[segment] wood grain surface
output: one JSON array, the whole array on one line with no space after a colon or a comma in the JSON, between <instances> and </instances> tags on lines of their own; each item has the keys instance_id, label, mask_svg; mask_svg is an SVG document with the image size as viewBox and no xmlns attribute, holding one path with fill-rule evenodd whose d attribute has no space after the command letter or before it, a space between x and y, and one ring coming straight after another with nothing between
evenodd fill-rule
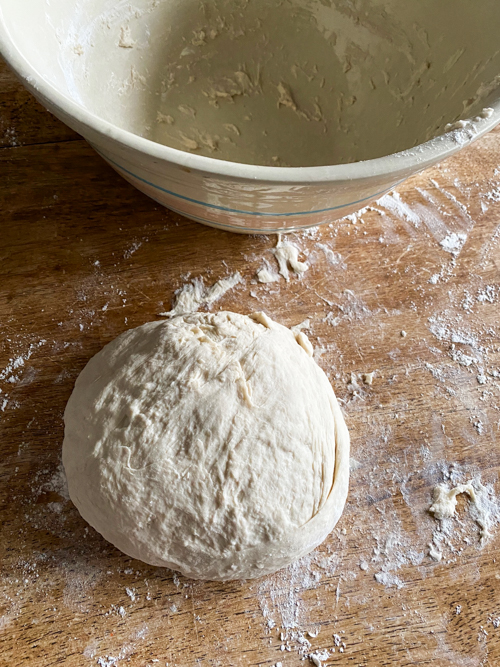
<instances>
[{"instance_id":1,"label":"wood grain surface","mask_svg":"<svg viewBox=\"0 0 500 667\"><path fill-rule=\"evenodd\" d=\"M277 238L233 235L200 226L159 207L119 178L82 140L44 111L0 64L0 560L0 665L135 666L298 666L317 654L323 665L476 667L500 665L500 574L496 558L500 541L498 501L500 458L500 348L498 307L500 290L500 133L495 131L445 163L409 181L361 215L290 237L310 266L305 276L261 286L254 276L265 260L275 269L271 250ZM76 377L91 356L122 331L153 320L170 306L174 291L196 276L209 283L240 270L244 280L213 306L245 313L261 309L288 326L311 318L307 332L342 404L352 437L353 468L348 506L336 530L311 556L274 576L248 582L198 583L123 556L85 523L67 497L61 465L62 414ZM434 485L475 479L484 483L491 537L482 547L470 502L460 495L456 518L441 525L428 512ZM429 543L438 543L443 560L430 559ZM362 374L374 371L373 385L364 384Z\"/></svg>"}]
</instances>

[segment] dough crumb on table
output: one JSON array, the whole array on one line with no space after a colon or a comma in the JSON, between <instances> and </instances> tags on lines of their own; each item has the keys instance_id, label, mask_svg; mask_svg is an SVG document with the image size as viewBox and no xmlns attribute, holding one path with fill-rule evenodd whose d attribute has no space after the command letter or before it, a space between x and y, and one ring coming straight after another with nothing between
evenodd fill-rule
<instances>
[{"instance_id":1,"label":"dough crumb on table","mask_svg":"<svg viewBox=\"0 0 500 667\"><path fill-rule=\"evenodd\" d=\"M222 278L209 287L205 287L202 278L195 278L192 282L185 285L175 292L173 308L167 312L159 313L159 316L171 318L183 314L196 312L200 306L204 304L210 306L221 298L230 290L243 281L240 272L236 272L226 278Z\"/></svg>"},{"instance_id":2,"label":"dough crumb on table","mask_svg":"<svg viewBox=\"0 0 500 667\"><path fill-rule=\"evenodd\" d=\"M273 250L273 254L274 254L279 266L279 272L287 282L290 277L290 273L289 269L298 275L305 273L309 269L308 265L298 260L299 250L295 246L288 242L283 242L279 240L277 245Z\"/></svg>"},{"instance_id":3,"label":"dough crumb on table","mask_svg":"<svg viewBox=\"0 0 500 667\"><path fill-rule=\"evenodd\" d=\"M480 543L482 547L491 536L491 529L494 522L493 502L489 491L478 478L451 488L445 483L438 484L433 490L433 502L428 511L440 522L451 519L455 516L457 501L457 496L466 493L470 498L469 513L480 528ZM430 545L429 555L435 560L441 560L441 554L434 543Z\"/></svg>"}]
</instances>

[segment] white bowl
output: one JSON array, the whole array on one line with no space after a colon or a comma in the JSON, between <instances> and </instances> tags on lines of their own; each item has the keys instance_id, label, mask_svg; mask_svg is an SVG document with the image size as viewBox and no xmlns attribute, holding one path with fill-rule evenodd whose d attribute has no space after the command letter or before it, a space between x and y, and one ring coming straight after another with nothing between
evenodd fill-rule
<instances>
[{"instance_id":1,"label":"white bowl","mask_svg":"<svg viewBox=\"0 0 500 667\"><path fill-rule=\"evenodd\" d=\"M475 30L484 29L484 40L471 39L475 49L483 49L484 55L473 55L479 63L464 92L484 92L477 100L474 112L477 116L466 124L412 148L383 157L334 166L276 167L232 162L190 153L151 141L109 120L105 104L120 104L106 99L108 81L114 66L105 51L99 67L89 70L77 63L82 49L93 46L96 22L107 16L106 28L112 32L132 10L129 3L112 0L0 0L0 51L25 85L46 108L85 138L104 159L129 182L161 204L196 221L226 230L253 233L289 231L332 221L358 210L417 172L451 155L493 128L500 120L500 96L490 73L500 71L500 56L491 50L491 39L496 39L497 25L489 14L498 4L497 0L482 0L478 4ZM144 0L135 4L152 17L157 7L168 7L174 0ZM453 54L446 67L452 67L457 59L466 58L469 47L465 46ZM452 107L446 120L454 121L461 115ZM449 31L457 30L450 13ZM461 25L460 41L468 27ZM484 107L492 108L481 116L480 109ZM145 25L144 34L149 35L151 26ZM90 92L90 98L82 94L83 87ZM96 100L94 105L88 103L89 98ZM379 132L376 123L372 131ZM295 0L304 3L314 0Z\"/></svg>"}]
</instances>

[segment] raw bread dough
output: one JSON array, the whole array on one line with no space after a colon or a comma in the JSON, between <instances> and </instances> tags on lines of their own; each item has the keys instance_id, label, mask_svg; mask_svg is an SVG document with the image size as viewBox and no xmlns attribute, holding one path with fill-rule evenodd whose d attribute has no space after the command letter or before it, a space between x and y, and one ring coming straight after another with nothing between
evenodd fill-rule
<instances>
[{"instance_id":1,"label":"raw bread dough","mask_svg":"<svg viewBox=\"0 0 500 667\"><path fill-rule=\"evenodd\" d=\"M324 540L341 516L348 489L349 463L349 434L329 381L311 357L312 347L302 332L298 336L260 312L249 317L229 312L189 314L147 324L126 332L93 357L82 372L66 408L63 459L70 495L83 517L106 538L125 553L151 564L173 568L192 578L222 580L257 577L272 572L307 554Z\"/></svg>"}]
</instances>

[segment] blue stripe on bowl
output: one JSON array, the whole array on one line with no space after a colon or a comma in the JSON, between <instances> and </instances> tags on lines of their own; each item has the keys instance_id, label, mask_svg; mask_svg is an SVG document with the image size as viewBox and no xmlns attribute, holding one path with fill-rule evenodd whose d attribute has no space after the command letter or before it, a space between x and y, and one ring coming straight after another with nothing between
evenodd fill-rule
<instances>
[{"instance_id":1,"label":"blue stripe on bowl","mask_svg":"<svg viewBox=\"0 0 500 667\"><path fill-rule=\"evenodd\" d=\"M221 223L187 213L174 207L169 204L166 208L184 217L208 226L214 227L223 231L238 232L249 234L274 234L300 231L314 227L324 223L314 223L297 227L283 228L285 227L273 228L264 227L256 228ZM151 200L152 199L162 206L166 206L160 200L150 196Z\"/></svg>"},{"instance_id":2,"label":"blue stripe on bowl","mask_svg":"<svg viewBox=\"0 0 500 667\"><path fill-rule=\"evenodd\" d=\"M177 198L202 206L226 212L252 216L277 218L280 217L293 217L325 213L354 206L379 197L402 183L405 179L399 181L390 187L379 192L356 201L342 205L318 210L300 212L280 213L272 213L249 211L233 209L204 202L178 194L148 181L128 170L105 155L92 145L94 149L99 155L113 166L139 181L147 185Z\"/></svg>"}]
</instances>

